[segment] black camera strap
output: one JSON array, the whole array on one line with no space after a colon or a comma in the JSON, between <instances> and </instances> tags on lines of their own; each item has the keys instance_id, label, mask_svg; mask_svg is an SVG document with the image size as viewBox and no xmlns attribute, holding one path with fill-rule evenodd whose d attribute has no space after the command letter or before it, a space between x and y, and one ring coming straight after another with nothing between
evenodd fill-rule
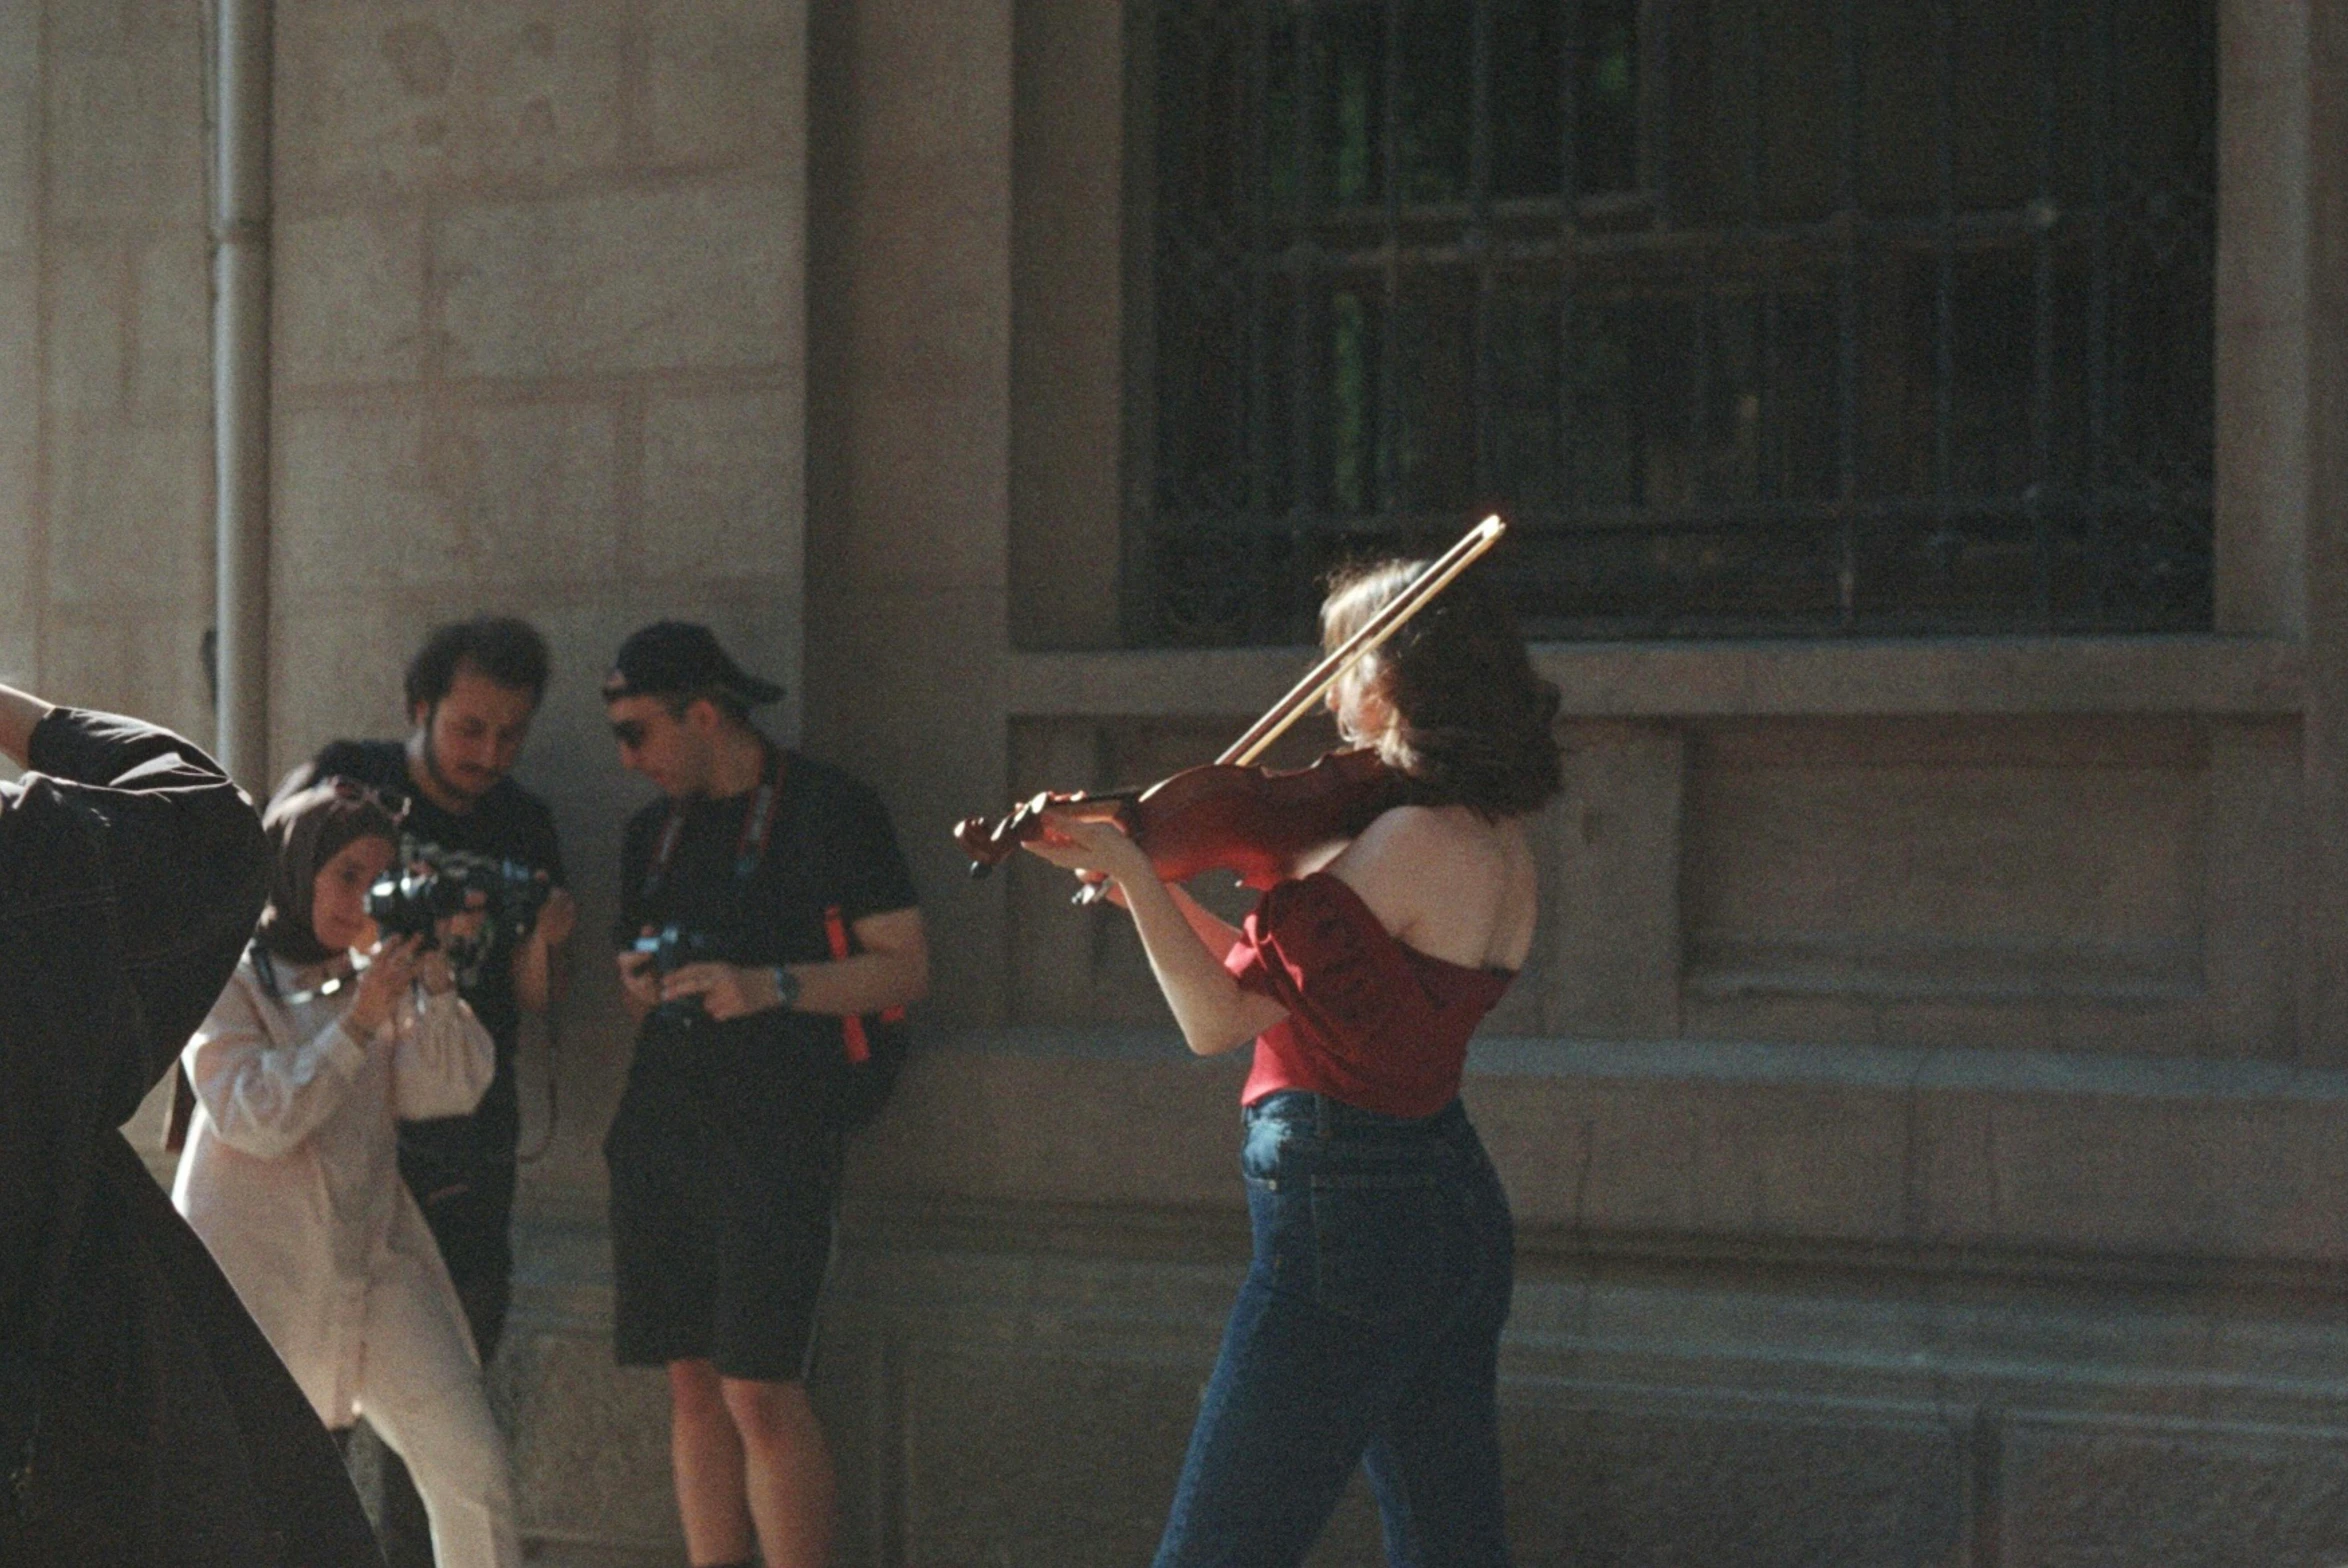
<instances>
[{"instance_id":1,"label":"black camera strap","mask_svg":"<svg viewBox=\"0 0 2348 1568\"><path fill-rule=\"evenodd\" d=\"M773 832L785 758L779 747L765 744L761 779L741 825L736 844L734 874L736 885L747 884L763 863ZM640 897L648 908L665 884L684 833L689 802L672 799L654 855L643 882Z\"/></svg>"}]
</instances>

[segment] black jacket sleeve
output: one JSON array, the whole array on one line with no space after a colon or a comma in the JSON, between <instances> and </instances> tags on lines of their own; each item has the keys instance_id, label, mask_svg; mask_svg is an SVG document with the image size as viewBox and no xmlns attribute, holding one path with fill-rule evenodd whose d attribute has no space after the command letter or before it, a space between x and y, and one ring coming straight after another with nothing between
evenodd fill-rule
<instances>
[{"instance_id":1,"label":"black jacket sleeve","mask_svg":"<svg viewBox=\"0 0 2348 1568\"><path fill-rule=\"evenodd\" d=\"M142 1077L137 1094L167 1069L209 1009L249 940L267 890L267 847L251 804L211 759L171 732L126 717L58 708L37 727L31 737L28 762L92 830L104 887L86 891L111 898L124 981L136 1000Z\"/></svg>"}]
</instances>

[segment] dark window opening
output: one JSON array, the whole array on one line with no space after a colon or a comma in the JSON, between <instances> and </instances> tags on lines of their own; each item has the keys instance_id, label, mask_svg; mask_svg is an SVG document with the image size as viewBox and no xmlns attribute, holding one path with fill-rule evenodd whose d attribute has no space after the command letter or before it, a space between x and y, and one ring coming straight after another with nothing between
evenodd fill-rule
<instances>
[{"instance_id":1,"label":"dark window opening","mask_svg":"<svg viewBox=\"0 0 2348 1568\"><path fill-rule=\"evenodd\" d=\"M1159 0L1149 12L1155 95L1150 418L1127 523L1126 624L1141 644L1281 642L1309 637L1319 575L1351 555L1444 542L1489 509L1509 515L1515 538L1497 561L1534 635L1552 638L2206 630L2211 622L2215 24L2212 0Z\"/></svg>"}]
</instances>

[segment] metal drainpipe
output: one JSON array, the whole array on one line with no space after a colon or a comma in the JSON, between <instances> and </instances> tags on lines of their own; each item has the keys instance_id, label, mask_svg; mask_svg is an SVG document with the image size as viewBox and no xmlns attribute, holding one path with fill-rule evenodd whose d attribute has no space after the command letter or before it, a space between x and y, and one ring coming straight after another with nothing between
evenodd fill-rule
<instances>
[{"instance_id":1,"label":"metal drainpipe","mask_svg":"<svg viewBox=\"0 0 2348 1568\"><path fill-rule=\"evenodd\" d=\"M212 223L217 586L217 752L228 773L257 796L268 787L268 741L270 507L270 264L271 0L217 0L214 27L217 119Z\"/></svg>"}]
</instances>

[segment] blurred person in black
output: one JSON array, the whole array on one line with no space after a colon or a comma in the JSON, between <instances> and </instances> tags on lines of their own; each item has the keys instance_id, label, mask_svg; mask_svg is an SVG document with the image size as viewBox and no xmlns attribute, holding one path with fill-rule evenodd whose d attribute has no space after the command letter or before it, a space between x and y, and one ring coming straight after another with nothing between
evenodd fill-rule
<instances>
[{"instance_id":1,"label":"blurred person in black","mask_svg":"<svg viewBox=\"0 0 2348 1568\"><path fill-rule=\"evenodd\" d=\"M370 1568L381 1561L330 1439L215 1265L117 1129L174 1060L234 969L265 896L270 858L251 806L217 766L175 735L132 719L66 709L0 686L0 753L33 771L0 789L0 1565L208 1568Z\"/></svg>"},{"instance_id":2,"label":"blurred person in black","mask_svg":"<svg viewBox=\"0 0 2348 1568\"><path fill-rule=\"evenodd\" d=\"M927 942L912 883L881 801L863 782L762 735L748 712L781 696L780 687L740 670L705 626L662 621L629 637L602 689L621 762L663 792L629 821L623 838L619 960L625 1007L640 1027L625 1092L604 1145L610 1169L618 1360L667 1369L672 1399L672 1465L690 1563L815 1568L828 1562L834 1503L834 1466L806 1390L834 1227L845 1083L854 1048L844 1021L912 1003L927 987Z\"/></svg>"},{"instance_id":3,"label":"blurred person in black","mask_svg":"<svg viewBox=\"0 0 2348 1568\"><path fill-rule=\"evenodd\" d=\"M549 659L545 641L528 622L486 615L434 629L406 669L405 697L412 730L404 740L333 741L282 788L334 774L406 797L402 860L456 852L542 871L554 886L527 935L516 941L494 920L486 943L458 971L459 991L495 1042L496 1074L473 1113L399 1124L399 1165L448 1267L484 1366L496 1355L510 1303L513 1258L511 1232L520 1119L515 1062L523 1013L547 1014L557 999L559 956L576 920L552 816L544 802L510 778L548 681ZM424 1511L395 1456L371 1442L359 1472L372 1465L384 1475L380 1510L386 1554L394 1568L424 1568L430 1561Z\"/></svg>"}]
</instances>

